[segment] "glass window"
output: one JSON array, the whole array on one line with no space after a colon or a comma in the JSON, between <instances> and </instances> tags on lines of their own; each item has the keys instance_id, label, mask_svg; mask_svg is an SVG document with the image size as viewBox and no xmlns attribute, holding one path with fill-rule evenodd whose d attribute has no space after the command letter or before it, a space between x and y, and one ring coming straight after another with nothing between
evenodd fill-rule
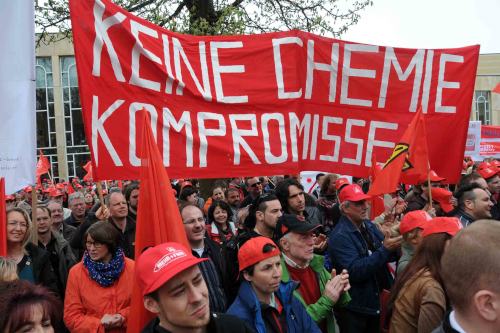
<instances>
[{"instance_id":1,"label":"glass window","mask_svg":"<svg viewBox=\"0 0 500 333\"><path fill-rule=\"evenodd\" d=\"M491 125L490 98L490 91L475 91L474 99L474 103L476 116L476 120L480 120L483 125Z\"/></svg>"}]
</instances>

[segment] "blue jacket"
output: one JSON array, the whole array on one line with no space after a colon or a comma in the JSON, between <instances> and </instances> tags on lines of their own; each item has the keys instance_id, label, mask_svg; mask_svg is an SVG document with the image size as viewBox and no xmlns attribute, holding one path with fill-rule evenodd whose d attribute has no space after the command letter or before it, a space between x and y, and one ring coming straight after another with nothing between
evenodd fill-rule
<instances>
[{"instance_id":1,"label":"blue jacket","mask_svg":"<svg viewBox=\"0 0 500 333\"><path fill-rule=\"evenodd\" d=\"M337 225L329 235L328 251L334 267L339 273L343 268L348 270L351 287L350 291L351 301L344 307L352 311L372 315L376 315L380 314L380 307L379 284L387 288L392 284L392 277L387 268L386 263L396 260L395 255L383 247L382 243L384 236L373 223L367 220L363 222L371 235L376 249L373 253L370 253L367 245L360 232L356 227L346 216L342 216Z\"/></svg>"},{"instance_id":2,"label":"blue jacket","mask_svg":"<svg viewBox=\"0 0 500 333\"><path fill-rule=\"evenodd\" d=\"M286 315L287 329L287 333L300 333L304 332L321 333L320 329L307 313L304 307L298 299L294 297L293 292L299 285L295 282L291 281L286 283L282 282L278 290L275 294L281 302ZM235 300L226 313L239 317L245 321L258 333L266 333L266 327L261 312L261 305L250 283L246 281L242 281L238 294Z\"/></svg>"}]
</instances>

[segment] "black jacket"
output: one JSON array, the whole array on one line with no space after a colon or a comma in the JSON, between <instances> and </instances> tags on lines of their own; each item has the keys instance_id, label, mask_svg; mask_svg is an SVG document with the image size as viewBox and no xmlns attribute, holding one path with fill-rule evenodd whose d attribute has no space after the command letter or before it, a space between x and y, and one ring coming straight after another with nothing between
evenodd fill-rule
<instances>
[{"instance_id":1,"label":"black jacket","mask_svg":"<svg viewBox=\"0 0 500 333\"><path fill-rule=\"evenodd\" d=\"M18 273L27 265L32 265L33 274L35 282L35 284L40 284L49 289L58 295L60 292L57 283L57 277L54 269L51 264L50 259L50 254L46 251L42 249L31 243L26 244L26 250L28 254L27 260L22 260L18 265Z\"/></svg>"},{"instance_id":2,"label":"black jacket","mask_svg":"<svg viewBox=\"0 0 500 333\"><path fill-rule=\"evenodd\" d=\"M210 321L205 332L210 333L255 333L245 322L238 318L234 316L225 314L221 314L213 313L211 316ZM159 325L159 319L155 317L142 331L142 333L171 333L169 331Z\"/></svg>"}]
</instances>

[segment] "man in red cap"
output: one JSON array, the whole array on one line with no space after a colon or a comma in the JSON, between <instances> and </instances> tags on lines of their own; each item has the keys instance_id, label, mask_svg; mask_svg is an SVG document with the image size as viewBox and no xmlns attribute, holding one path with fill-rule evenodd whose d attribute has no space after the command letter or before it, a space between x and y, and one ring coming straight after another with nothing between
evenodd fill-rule
<instances>
[{"instance_id":1,"label":"man in red cap","mask_svg":"<svg viewBox=\"0 0 500 333\"><path fill-rule=\"evenodd\" d=\"M237 297L226 313L239 317L249 324L257 333L301 332L318 333L321 332L298 299L292 295L297 286L297 282L292 281L285 283L281 281L282 271L280 257L280 251L271 239L262 236L252 238L243 244L238 252L239 270L244 279L240 287Z\"/></svg>"},{"instance_id":2,"label":"man in red cap","mask_svg":"<svg viewBox=\"0 0 500 333\"><path fill-rule=\"evenodd\" d=\"M432 187L431 191L433 203L433 207L435 210L437 216L446 216L453 211L454 207L452 203L453 193L443 188L437 187Z\"/></svg>"},{"instance_id":3,"label":"man in red cap","mask_svg":"<svg viewBox=\"0 0 500 333\"><path fill-rule=\"evenodd\" d=\"M470 224L479 219L487 219L491 218L491 210L493 206L493 202L491 200L489 192L476 183L462 186L458 188L454 195L457 199L458 203L457 211L455 212L454 216L458 218L464 227L466 227Z\"/></svg>"},{"instance_id":4,"label":"man in red cap","mask_svg":"<svg viewBox=\"0 0 500 333\"><path fill-rule=\"evenodd\" d=\"M396 273L399 275L403 272L407 265L411 260L415 251L422 239L421 233L425 224L433 218L425 211L421 210L415 210L404 215L399 225L399 229L400 233L403 237L402 250L402 254L398 262Z\"/></svg>"},{"instance_id":5,"label":"man in red cap","mask_svg":"<svg viewBox=\"0 0 500 333\"><path fill-rule=\"evenodd\" d=\"M158 245L148 249L138 257L136 264L136 277L144 298L144 305L147 310L158 316L143 329L142 333L213 332L251 332L247 325L237 318L230 315L211 313L208 298L208 289L200 270L198 264L206 260L194 257L189 250L180 244L171 242Z\"/></svg>"},{"instance_id":6,"label":"man in red cap","mask_svg":"<svg viewBox=\"0 0 500 333\"><path fill-rule=\"evenodd\" d=\"M478 172L486 181L488 189L491 194L491 199L494 205L491 211L493 219L500 220L500 202L499 198L500 192L500 171L495 165L489 164L489 167L482 168L478 168Z\"/></svg>"},{"instance_id":7,"label":"man in red cap","mask_svg":"<svg viewBox=\"0 0 500 333\"><path fill-rule=\"evenodd\" d=\"M386 264L396 260L395 251L401 246L402 236L391 238L389 234L383 235L378 229L368 218L368 202L369 196L364 193L359 185L353 183L343 188L339 195L341 206L342 216L338 223L329 236L328 251L334 267L339 272L345 269L349 272L349 278L351 286L350 294L352 299L350 303L338 311L337 318L341 333L375 333L380 331L380 293L384 289L390 290L393 280Z\"/></svg>"}]
</instances>

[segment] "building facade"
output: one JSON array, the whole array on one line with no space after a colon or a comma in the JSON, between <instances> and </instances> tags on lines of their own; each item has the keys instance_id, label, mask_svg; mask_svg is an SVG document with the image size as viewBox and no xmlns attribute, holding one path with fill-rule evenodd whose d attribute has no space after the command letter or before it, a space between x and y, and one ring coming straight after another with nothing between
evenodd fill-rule
<instances>
[{"instance_id":1,"label":"building facade","mask_svg":"<svg viewBox=\"0 0 500 333\"><path fill-rule=\"evenodd\" d=\"M46 45L41 42L36 51L36 108L37 130L37 146L50 160L52 167L52 178L67 180L74 177L82 178L85 173L83 166L90 158L89 148L86 141L79 97L79 92L73 45L68 39ZM500 94L493 93L492 89L500 82L500 53L480 55L471 112L471 120L481 120L484 125L500 125Z\"/></svg>"}]
</instances>

